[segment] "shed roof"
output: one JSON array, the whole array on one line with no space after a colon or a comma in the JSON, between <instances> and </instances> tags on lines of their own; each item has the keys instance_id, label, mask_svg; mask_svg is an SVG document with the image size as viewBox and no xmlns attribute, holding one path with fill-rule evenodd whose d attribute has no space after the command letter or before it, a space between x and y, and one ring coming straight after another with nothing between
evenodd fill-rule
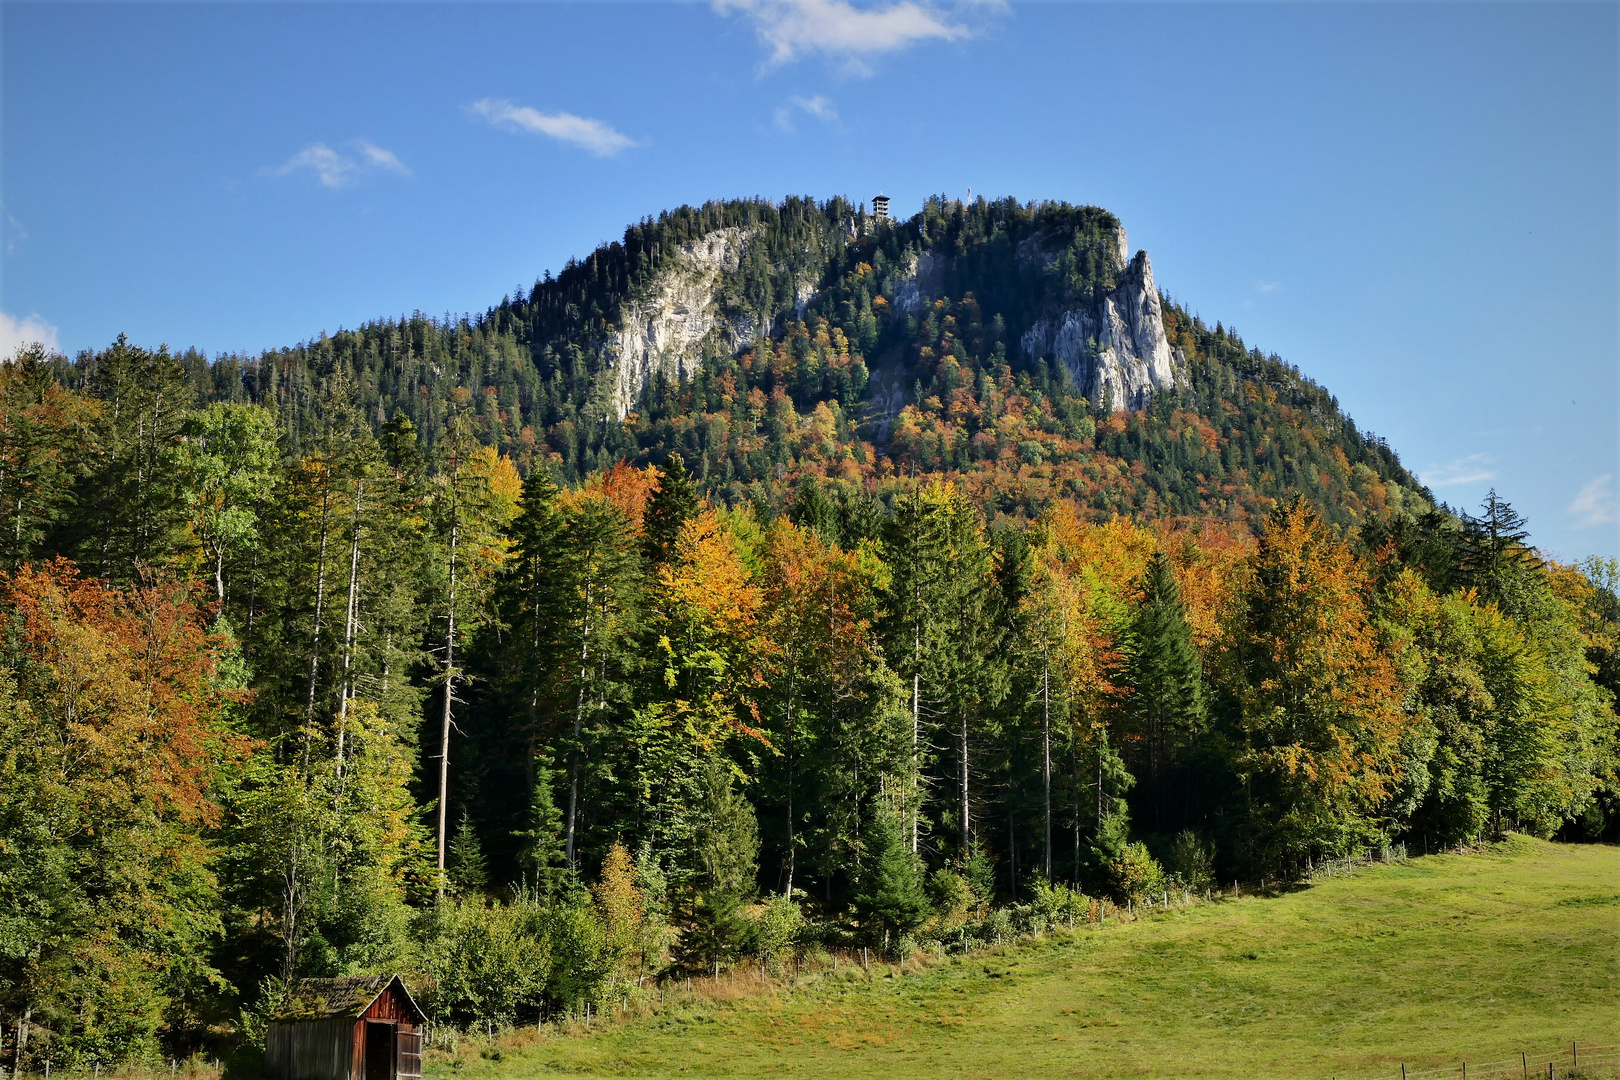
<instances>
[{"instance_id":1,"label":"shed roof","mask_svg":"<svg viewBox=\"0 0 1620 1080\"><path fill-rule=\"evenodd\" d=\"M286 1003L272 1014L271 1021L292 1021L348 1018L357 1019L385 992L396 983L399 992L419 1021L426 1020L425 1015L413 999L399 975L388 976L365 976L323 979L306 979L299 982Z\"/></svg>"}]
</instances>

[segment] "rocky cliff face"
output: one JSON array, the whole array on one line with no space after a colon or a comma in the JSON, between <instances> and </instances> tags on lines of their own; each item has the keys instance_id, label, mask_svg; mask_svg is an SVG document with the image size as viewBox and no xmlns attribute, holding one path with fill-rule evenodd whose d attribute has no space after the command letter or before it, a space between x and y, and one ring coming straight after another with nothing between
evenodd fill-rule
<instances>
[{"instance_id":1,"label":"rocky cliff face","mask_svg":"<svg viewBox=\"0 0 1620 1080\"><path fill-rule=\"evenodd\" d=\"M656 371L672 379L692 377L702 361L704 341L717 333L732 350L752 341L757 329L749 317L727 320L714 302L723 273L735 271L751 234L740 228L724 228L706 234L696 242L682 247L658 276L645 297L623 304L619 329L606 344L613 409L620 420L627 415Z\"/></svg>"},{"instance_id":2,"label":"rocky cliff face","mask_svg":"<svg viewBox=\"0 0 1620 1080\"><path fill-rule=\"evenodd\" d=\"M1140 251L1128 264L1124 262L1125 236L1121 228L1118 239L1123 268L1114 290L1097 300L1038 321L1022 336L1021 347L1031 359L1042 357L1062 363L1090 402L1114 411L1146 408L1154 391L1175 386L1175 358L1164 329L1161 304L1146 251Z\"/></svg>"}]
</instances>

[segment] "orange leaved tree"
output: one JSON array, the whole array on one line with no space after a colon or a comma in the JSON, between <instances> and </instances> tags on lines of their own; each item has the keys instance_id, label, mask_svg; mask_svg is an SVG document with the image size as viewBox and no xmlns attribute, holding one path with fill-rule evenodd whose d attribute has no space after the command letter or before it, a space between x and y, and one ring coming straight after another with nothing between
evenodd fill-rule
<instances>
[{"instance_id":1,"label":"orange leaved tree","mask_svg":"<svg viewBox=\"0 0 1620 1080\"><path fill-rule=\"evenodd\" d=\"M0 991L6 1011L25 1017L22 1056L49 1053L58 1064L114 1060L153 1049L159 1028L184 1020L218 976L208 961L209 946L221 930L208 835L220 818L217 795L246 748L223 724L224 709L234 695L218 672L224 641L208 631L208 614L189 589L169 582L122 590L79 575L74 565L60 559L40 567L25 565L0 580L0 616L6 626L0 680ZM30 1052L27 1029L39 1026Z\"/></svg>"}]
</instances>

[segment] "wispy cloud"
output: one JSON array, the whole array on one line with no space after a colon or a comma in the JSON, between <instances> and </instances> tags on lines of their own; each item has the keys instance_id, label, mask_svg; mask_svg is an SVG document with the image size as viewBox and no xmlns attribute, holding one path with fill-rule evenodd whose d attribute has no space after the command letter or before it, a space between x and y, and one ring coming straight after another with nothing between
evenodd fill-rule
<instances>
[{"instance_id":1,"label":"wispy cloud","mask_svg":"<svg viewBox=\"0 0 1620 1080\"><path fill-rule=\"evenodd\" d=\"M1262 280L1258 280L1255 284L1255 290L1263 295L1282 290L1283 286L1282 282L1270 282Z\"/></svg>"},{"instance_id":2,"label":"wispy cloud","mask_svg":"<svg viewBox=\"0 0 1620 1080\"><path fill-rule=\"evenodd\" d=\"M871 75L868 59L930 41L960 41L974 36L975 30L954 13L918 0L904 0L879 6L859 6L846 0L714 0L714 10L721 15L739 14L746 19L769 50L769 65L787 64L808 55L819 55L838 62L849 74ZM997 3L970 5L976 11L1001 11L1004 5Z\"/></svg>"},{"instance_id":3,"label":"wispy cloud","mask_svg":"<svg viewBox=\"0 0 1620 1080\"><path fill-rule=\"evenodd\" d=\"M58 328L49 324L36 313L19 319L0 310L0 360L10 360L19 349L29 344L38 343L53 351L60 351Z\"/></svg>"},{"instance_id":4,"label":"wispy cloud","mask_svg":"<svg viewBox=\"0 0 1620 1080\"><path fill-rule=\"evenodd\" d=\"M28 238L28 234L21 221L7 211L5 217L5 249L8 254L13 254L19 251Z\"/></svg>"},{"instance_id":5,"label":"wispy cloud","mask_svg":"<svg viewBox=\"0 0 1620 1080\"><path fill-rule=\"evenodd\" d=\"M1489 467L1490 457L1482 453L1475 453L1446 463L1421 470L1420 474L1425 484L1431 488L1438 488L1479 483L1496 478L1497 473Z\"/></svg>"},{"instance_id":6,"label":"wispy cloud","mask_svg":"<svg viewBox=\"0 0 1620 1080\"><path fill-rule=\"evenodd\" d=\"M498 127L508 130L544 135L581 148L600 157L614 156L635 145L635 141L603 121L578 116L567 112L545 113L528 106L521 106L504 99L487 98L470 105L470 111Z\"/></svg>"},{"instance_id":7,"label":"wispy cloud","mask_svg":"<svg viewBox=\"0 0 1620 1080\"><path fill-rule=\"evenodd\" d=\"M791 96L786 103L775 110L774 117L776 126L785 131L791 132L795 130L793 119L796 114L801 112L825 123L834 123L839 119L838 114L830 99L820 94L813 97Z\"/></svg>"},{"instance_id":8,"label":"wispy cloud","mask_svg":"<svg viewBox=\"0 0 1620 1080\"><path fill-rule=\"evenodd\" d=\"M277 176L286 176L301 172L308 172L314 175L322 186L335 189L346 187L356 183L366 172L379 169L408 177L411 172L394 153L363 139L356 139L345 145L353 148L354 154L341 152L319 142L307 145L272 172Z\"/></svg>"},{"instance_id":9,"label":"wispy cloud","mask_svg":"<svg viewBox=\"0 0 1620 1080\"><path fill-rule=\"evenodd\" d=\"M406 176L410 175L411 170L403 164L393 152L362 139L354 142L368 165Z\"/></svg>"},{"instance_id":10,"label":"wispy cloud","mask_svg":"<svg viewBox=\"0 0 1620 1080\"><path fill-rule=\"evenodd\" d=\"M1577 527L1584 528L1620 523L1620 500L1616 493L1613 474L1603 474L1595 477L1584 486L1569 505L1568 512L1575 517Z\"/></svg>"}]
</instances>

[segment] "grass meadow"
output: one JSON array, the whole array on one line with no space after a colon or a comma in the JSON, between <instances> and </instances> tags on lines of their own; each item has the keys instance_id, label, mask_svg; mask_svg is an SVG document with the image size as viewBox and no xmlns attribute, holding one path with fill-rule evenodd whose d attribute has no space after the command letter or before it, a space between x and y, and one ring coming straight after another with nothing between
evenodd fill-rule
<instances>
[{"instance_id":1,"label":"grass meadow","mask_svg":"<svg viewBox=\"0 0 1620 1080\"><path fill-rule=\"evenodd\" d=\"M1571 1041L1593 1047L1620 1043L1620 848L1553 844L1517 837L1481 852L1378 865L1281 894L1224 900L945 960L825 971L771 984L722 980L671 997L660 1007L585 1031L516 1032L490 1043L463 1041L457 1054L434 1054L428 1073L477 1080L536 1080L559 1076L876 1078L1141 1077L1397 1079L1401 1068L1460 1078L1462 1061L1473 1061L1469 1077L1486 1079L1480 1063L1511 1060L1517 1078L1521 1051L1529 1051L1528 1075L1545 1077L1554 1050L1558 1077L1566 1077Z\"/></svg>"}]
</instances>

